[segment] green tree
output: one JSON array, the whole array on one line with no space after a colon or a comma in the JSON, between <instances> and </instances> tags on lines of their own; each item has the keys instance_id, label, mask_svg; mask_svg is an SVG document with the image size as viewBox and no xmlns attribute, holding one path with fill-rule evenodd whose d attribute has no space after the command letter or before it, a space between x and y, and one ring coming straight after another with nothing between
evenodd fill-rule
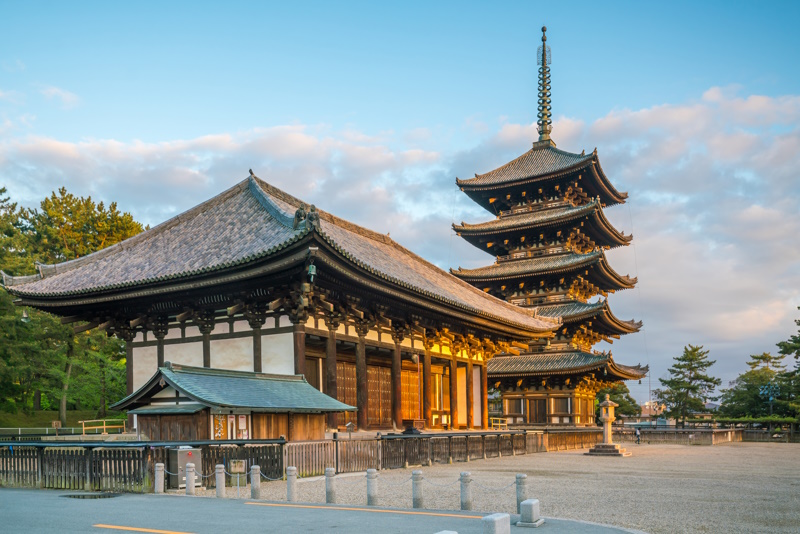
<instances>
[{"instance_id":1,"label":"green tree","mask_svg":"<svg viewBox=\"0 0 800 534\"><path fill-rule=\"evenodd\" d=\"M694 346L690 344L684 348L683 354L674 359L674 364L669 369L670 378L659 380L663 388L655 391L656 398L667 406L666 415L674 418L683 424L690 413L703 411L705 401L714 397L710 397L716 386L720 385L721 380L707 374L707 369L716 362L708 360L709 351L705 351L702 346Z\"/></svg>"},{"instance_id":2,"label":"green tree","mask_svg":"<svg viewBox=\"0 0 800 534\"><path fill-rule=\"evenodd\" d=\"M605 395L609 394L609 399L619 405L615 410L615 414L635 417L641 414L641 407L630 394L630 390L624 382L617 382L606 388L600 389L597 393L595 407L599 403L605 401ZM600 409L596 407L596 421L599 421Z\"/></svg>"},{"instance_id":3,"label":"green tree","mask_svg":"<svg viewBox=\"0 0 800 534\"><path fill-rule=\"evenodd\" d=\"M795 416L800 416L800 330L798 334L790 336L789 340L777 343L781 355L788 356L793 355L795 359L795 369L783 372L779 374L776 380L780 387L781 394L776 402L777 405L788 414ZM796 325L800 326L800 319L795 320Z\"/></svg>"},{"instance_id":4,"label":"green tree","mask_svg":"<svg viewBox=\"0 0 800 534\"><path fill-rule=\"evenodd\" d=\"M795 359L800 362L800 329L797 334L793 335L786 341L777 343L780 354L786 356L793 355ZM800 326L800 318L794 321L799 328ZM799 311L800 307L798 307Z\"/></svg>"},{"instance_id":5,"label":"green tree","mask_svg":"<svg viewBox=\"0 0 800 534\"><path fill-rule=\"evenodd\" d=\"M770 410L767 401L761 394L761 388L773 381L784 371L781 357L772 355L768 353L757 355L751 355L750 360L747 364L751 369L741 374L731 383L731 387L722 391L720 412L724 415L730 417L759 417L769 415ZM786 415L783 410L776 407L776 412L780 415Z\"/></svg>"},{"instance_id":6,"label":"green tree","mask_svg":"<svg viewBox=\"0 0 800 534\"><path fill-rule=\"evenodd\" d=\"M106 337L104 332L74 333L72 327L61 325L60 320L46 313L31 309L22 310L12 305L10 296L4 292L0 301L0 323L3 343L0 347L0 393L8 392L6 408L39 409L42 394L49 401L58 399L60 420L65 424L67 407L78 403L85 408L96 406L103 415L108 400L117 398L120 381L124 385L124 354L120 340ZM120 213L115 202L106 207L102 202L97 204L89 197L76 197L62 188L42 201L39 209L21 210L6 197L4 187L0 192L0 269L15 275L35 273L34 262L56 263L75 259L120 242L142 231L143 227L128 213ZM22 311L29 316L23 322Z\"/></svg>"}]
</instances>

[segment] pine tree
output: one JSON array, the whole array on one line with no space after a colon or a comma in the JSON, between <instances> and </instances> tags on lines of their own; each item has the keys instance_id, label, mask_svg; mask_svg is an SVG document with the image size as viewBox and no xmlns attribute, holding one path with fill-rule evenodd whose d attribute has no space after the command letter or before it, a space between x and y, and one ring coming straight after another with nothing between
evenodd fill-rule
<instances>
[{"instance_id":1,"label":"pine tree","mask_svg":"<svg viewBox=\"0 0 800 534\"><path fill-rule=\"evenodd\" d=\"M655 391L656 397L667 406L666 415L684 423L690 413L704 411L706 399L713 399L712 394L716 386L720 385L721 380L706 374L709 367L713 365L715 361L708 360L709 351L704 351L702 346L694 346L690 344L684 350L682 355L674 359L675 363L669 368L670 379L659 379L663 388Z\"/></svg>"}]
</instances>

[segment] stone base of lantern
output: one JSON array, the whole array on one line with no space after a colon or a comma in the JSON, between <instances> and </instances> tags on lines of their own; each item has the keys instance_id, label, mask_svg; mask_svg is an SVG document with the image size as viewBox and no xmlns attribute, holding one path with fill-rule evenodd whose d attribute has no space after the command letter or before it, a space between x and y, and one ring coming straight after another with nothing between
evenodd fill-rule
<instances>
[{"instance_id":1,"label":"stone base of lantern","mask_svg":"<svg viewBox=\"0 0 800 534\"><path fill-rule=\"evenodd\" d=\"M619 457L627 457L632 455L632 452L627 452L625 448L620 448L619 444L597 444L584 455Z\"/></svg>"}]
</instances>

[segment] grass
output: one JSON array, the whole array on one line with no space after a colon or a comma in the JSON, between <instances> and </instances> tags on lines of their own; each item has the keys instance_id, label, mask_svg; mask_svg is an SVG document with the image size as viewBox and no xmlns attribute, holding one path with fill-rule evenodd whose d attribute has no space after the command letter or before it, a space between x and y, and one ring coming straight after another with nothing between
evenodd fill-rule
<instances>
[{"instance_id":1,"label":"grass","mask_svg":"<svg viewBox=\"0 0 800 534\"><path fill-rule=\"evenodd\" d=\"M47 411L35 411L30 414L26 414L21 411L16 413L0 412L0 428L20 428L43 427L51 427L51 422L59 419L57 410L51 410ZM96 419L97 410L67 410L67 427L79 427L78 421L85 420L92 420ZM118 412L107 411L107 419L116 416Z\"/></svg>"}]
</instances>

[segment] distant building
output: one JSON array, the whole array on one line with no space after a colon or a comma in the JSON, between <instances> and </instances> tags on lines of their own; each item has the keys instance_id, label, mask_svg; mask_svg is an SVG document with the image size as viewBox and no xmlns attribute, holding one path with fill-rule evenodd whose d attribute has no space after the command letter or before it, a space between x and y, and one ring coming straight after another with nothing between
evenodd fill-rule
<instances>
[{"instance_id":1,"label":"distant building","mask_svg":"<svg viewBox=\"0 0 800 534\"><path fill-rule=\"evenodd\" d=\"M462 191L497 218L484 223L453 225L455 232L474 246L496 256L495 263L486 267L450 270L453 274L487 293L519 306L535 317L555 319L560 323L554 338L540 338L528 344L513 344L512 350L490 361L488 367L489 381L502 391L504 414L514 423L581 426L594 424L594 399L597 391L615 381L639 379L646 375L647 367L622 365L614 362L611 353L591 351L594 344L639 331L643 323L618 319L611 311L607 297L616 291L633 288L637 280L613 271L604 251L631 243L632 237L617 230L605 217L602 208L624 203L628 195L615 189L603 172L596 152L575 154L558 149L551 139L549 50L543 28L542 45L539 49L539 140L522 156L490 172L456 182Z\"/></svg>"}]
</instances>

